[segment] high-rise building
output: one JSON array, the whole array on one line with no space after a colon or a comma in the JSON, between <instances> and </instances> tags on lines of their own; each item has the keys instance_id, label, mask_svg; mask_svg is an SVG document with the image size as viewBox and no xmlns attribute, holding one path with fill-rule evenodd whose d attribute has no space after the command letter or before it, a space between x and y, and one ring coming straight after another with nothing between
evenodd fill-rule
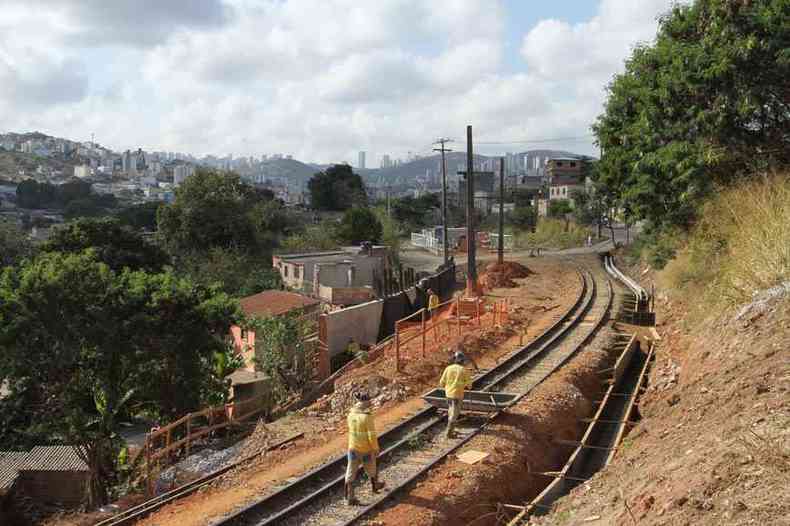
<instances>
[{"instance_id":1,"label":"high-rise building","mask_svg":"<svg viewBox=\"0 0 790 526\"><path fill-rule=\"evenodd\" d=\"M367 168L366 167L366 152L364 151L360 151L358 155L358 168L363 169Z\"/></svg>"},{"instance_id":2,"label":"high-rise building","mask_svg":"<svg viewBox=\"0 0 790 526\"><path fill-rule=\"evenodd\" d=\"M194 166L185 164L174 166L174 178L173 183L177 186L181 184L186 178L194 174Z\"/></svg>"},{"instance_id":3,"label":"high-rise building","mask_svg":"<svg viewBox=\"0 0 790 526\"><path fill-rule=\"evenodd\" d=\"M392 161L389 154L384 154L381 159L381 163L380 168L384 169L392 167Z\"/></svg>"}]
</instances>

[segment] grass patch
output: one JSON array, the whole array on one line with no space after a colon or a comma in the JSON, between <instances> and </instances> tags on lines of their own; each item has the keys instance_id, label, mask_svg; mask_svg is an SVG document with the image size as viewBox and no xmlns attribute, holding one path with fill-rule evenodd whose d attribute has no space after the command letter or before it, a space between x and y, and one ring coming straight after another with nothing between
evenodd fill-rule
<instances>
[{"instance_id":1,"label":"grass patch","mask_svg":"<svg viewBox=\"0 0 790 526\"><path fill-rule=\"evenodd\" d=\"M790 175L783 174L756 178L732 187L721 189L703 205L698 222L689 235L685 245L666 266L659 276L659 284L677 291L691 300L702 298L705 302L689 301L701 305L710 312L710 307L726 308L746 303L757 293L790 279Z\"/></svg>"},{"instance_id":2,"label":"grass patch","mask_svg":"<svg viewBox=\"0 0 790 526\"><path fill-rule=\"evenodd\" d=\"M583 246L588 235L593 234L590 229L572 222L567 222L563 220L547 218L541 218L538 223L535 232L523 232L516 235L516 245L518 248L565 249L579 246Z\"/></svg>"}]
</instances>

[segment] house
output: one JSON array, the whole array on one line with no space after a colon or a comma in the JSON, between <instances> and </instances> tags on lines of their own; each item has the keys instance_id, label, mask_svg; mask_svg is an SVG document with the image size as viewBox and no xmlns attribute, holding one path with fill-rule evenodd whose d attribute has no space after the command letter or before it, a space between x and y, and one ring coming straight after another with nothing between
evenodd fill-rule
<instances>
[{"instance_id":1,"label":"house","mask_svg":"<svg viewBox=\"0 0 790 526\"><path fill-rule=\"evenodd\" d=\"M317 318L320 313L320 301L304 295L293 292L278 290L269 290L240 299L241 310L248 316L269 317L291 314L306 318ZM254 359L255 353L255 333L235 325L230 328L234 347L244 358L246 371L255 371Z\"/></svg>"},{"instance_id":2,"label":"house","mask_svg":"<svg viewBox=\"0 0 790 526\"><path fill-rule=\"evenodd\" d=\"M345 247L336 251L277 255L272 257L273 265L280 273L284 283L289 288L321 299L328 303L346 306L361 303L375 298L374 284L377 276L382 276L387 264L388 246L369 246L367 247Z\"/></svg>"},{"instance_id":3,"label":"house","mask_svg":"<svg viewBox=\"0 0 790 526\"><path fill-rule=\"evenodd\" d=\"M9 451L0 453L0 501L5 502L18 496L27 498L37 503L48 504L55 504L69 508L75 508L81 505L86 498L91 471L72 445L61 445L59 446L38 446L27 452Z\"/></svg>"},{"instance_id":4,"label":"house","mask_svg":"<svg viewBox=\"0 0 790 526\"><path fill-rule=\"evenodd\" d=\"M547 169L549 184L549 193L548 197L549 201L566 199L571 201L573 192L579 190L584 191L586 187L585 174L585 166L589 159L582 157L554 157L547 160Z\"/></svg>"}]
</instances>

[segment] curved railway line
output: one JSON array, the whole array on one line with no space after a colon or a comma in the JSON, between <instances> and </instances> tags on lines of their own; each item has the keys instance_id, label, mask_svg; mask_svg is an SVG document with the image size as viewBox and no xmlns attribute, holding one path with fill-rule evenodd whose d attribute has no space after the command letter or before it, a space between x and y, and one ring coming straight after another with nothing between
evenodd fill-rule
<instances>
[{"instance_id":1,"label":"curved railway line","mask_svg":"<svg viewBox=\"0 0 790 526\"><path fill-rule=\"evenodd\" d=\"M635 408L638 397L647 377L647 372L655 352L652 343L646 353L639 350L639 342L636 334L621 333L614 349L621 352L613 370L609 386L594 415L576 448L560 471L545 474L553 478L549 485L529 503L522 507L520 512L509 521L508 526L519 526L527 524L531 515L550 511L555 501L589 479L611 462L622 439L630 426L634 426ZM629 321L633 321L633 313L646 306L650 298L644 289L617 269L611 256L607 254L603 259L603 265L607 273L627 293L617 317Z\"/></svg>"},{"instance_id":2,"label":"curved railway line","mask_svg":"<svg viewBox=\"0 0 790 526\"><path fill-rule=\"evenodd\" d=\"M399 424L379 436L382 451L379 458L380 479L388 483L385 491L377 495L370 493L368 485L358 488L358 495L365 506L347 507L343 499L343 481L346 465L345 455L338 456L299 477L272 488L256 502L212 523L216 526L291 524L297 525L326 524L352 524L387 502L440 461L478 434L497 413L484 417L469 415L457 425L458 439L446 440L442 433L446 415L430 405L406 417ZM609 262L605 260L606 275L601 266L577 271L580 289L574 304L564 312L557 315L551 326L525 346L511 353L494 368L474 378L473 389L492 392L501 391L516 393L519 400L561 366L584 346L609 316L613 298L612 286L608 278L620 279L610 272ZM163 506L208 484L232 468L234 464L165 495L160 496L99 523L103 526L123 526L144 518Z\"/></svg>"},{"instance_id":3,"label":"curved railway line","mask_svg":"<svg viewBox=\"0 0 790 526\"><path fill-rule=\"evenodd\" d=\"M216 526L258 525L274 525L353 524L392 498L448 455L477 435L496 414L486 417L468 416L457 425L458 439L446 440L442 432L446 415L431 406L412 415L380 437L379 478L388 484L384 492L373 495L367 486L358 489L358 496L365 505L356 507L345 506L343 491L343 481L346 465L345 455L339 456L227 517L212 523ZM555 323L531 343L512 353L494 368L474 378L473 389L493 391L505 390L518 394L519 400L568 360L588 341L607 318L612 304L613 290L601 267L590 270L580 270L581 291L574 305L557 318Z\"/></svg>"}]
</instances>

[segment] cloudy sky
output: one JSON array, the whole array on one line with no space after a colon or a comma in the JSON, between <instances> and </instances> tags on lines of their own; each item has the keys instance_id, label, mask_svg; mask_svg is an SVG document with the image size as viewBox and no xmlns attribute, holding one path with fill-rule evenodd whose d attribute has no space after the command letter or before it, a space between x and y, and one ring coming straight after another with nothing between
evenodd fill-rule
<instances>
[{"instance_id":1,"label":"cloudy sky","mask_svg":"<svg viewBox=\"0 0 790 526\"><path fill-rule=\"evenodd\" d=\"M404 156L409 152L429 153L432 140L441 135L464 141L466 124L472 124L483 154L544 147L565 148L582 153L594 153L589 126L602 107L605 83L617 72L634 44L654 37L657 16L669 8L672 0L374 0L3 0L0 16L0 131L39 131L76 140L88 140L93 132L98 142L117 150L138 147L203 154L259 155L280 152L311 162L356 161L356 151L368 151L368 166L377 166L381 155ZM565 139L553 142L481 144L549 139Z\"/></svg>"}]
</instances>

